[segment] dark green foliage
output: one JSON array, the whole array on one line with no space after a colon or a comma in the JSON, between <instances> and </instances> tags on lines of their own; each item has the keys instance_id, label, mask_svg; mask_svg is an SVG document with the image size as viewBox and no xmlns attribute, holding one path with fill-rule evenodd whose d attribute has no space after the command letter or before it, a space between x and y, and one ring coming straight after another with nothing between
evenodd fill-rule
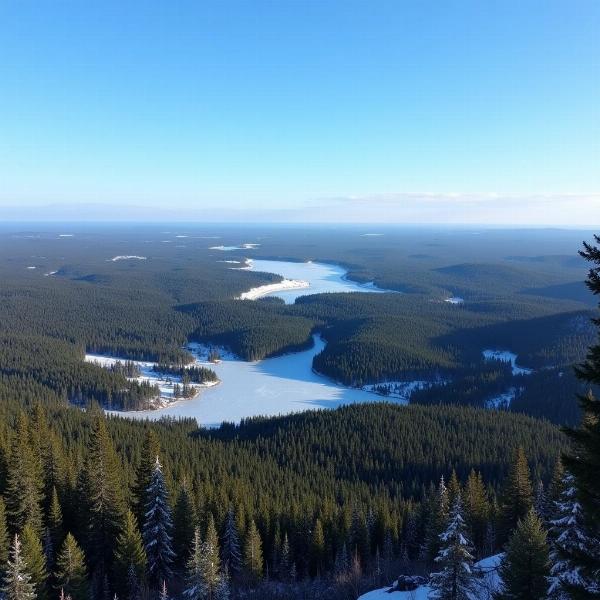
<instances>
[{"instance_id":1,"label":"dark green foliage","mask_svg":"<svg viewBox=\"0 0 600 600\"><path fill-rule=\"evenodd\" d=\"M48 573L46 560L41 541L34 527L26 523L21 535L22 549L22 557L27 567L27 571L31 577L31 581L35 588L38 600L47 600L49 596L48 593Z\"/></svg>"},{"instance_id":2,"label":"dark green foliage","mask_svg":"<svg viewBox=\"0 0 600 600\"><path fill-rule=\"evenodd\" d=\"M528 513L518 522L516 529L510 539L504 559L500 569L500 575L503 581L503 592L497 597L501 600L545 600L548 587L547 578L550 572L549 553L547 542L547 534L534 510L530 509Z\"/></svg>"},{"instance_id":3,"label":"dark green foliage","mask_svg":"<svg viewBox=\"0 0 600 600\"><path fill-rule=\"evenodd\" d=\"M512 465L505 483L502 495L502 530L506 537L516 526L519 521L524 519L533 506L533 493L530 472L524 448L520 446L514 452Z\"/></svg>"},{"instance_id":4,"label":"dark green foliage","mask_svg":"<svg viewBox=\"0 0 600 600\"><path fill-rule=\"evenodd\" d=\"M74 600L87 600L89 596L88 576L84 554L71 533L68 533L58 554L56 563L55 586L58 590L62 590L66 596L70 596Z\"/></svg>"}]
</instances>

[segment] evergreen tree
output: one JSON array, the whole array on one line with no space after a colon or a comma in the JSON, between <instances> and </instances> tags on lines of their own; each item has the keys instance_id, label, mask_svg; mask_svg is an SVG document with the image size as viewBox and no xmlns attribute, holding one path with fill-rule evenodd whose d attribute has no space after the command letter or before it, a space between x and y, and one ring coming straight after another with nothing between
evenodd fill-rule
<instances>
[{"instance_id":1,"label":"evergreen tree","mask_svg":"<svg viewBox=\"0 0 600 600\"><path fill-rule=\"evenodd\" d=\"M247 535L244 554L244 561L246 570L249 576L252 581L257 581L262 577L263 569L262 540L256 524L254 520L251 520Z\"/></svg>"},{"instance_id":2,"label":"evergreen tree","mask_svg":"<svg viewBox=\"0 0 600 600\"><path fill-rule=\"evenodd\" d=\"M313 530L311 548L312 575L318 575L322 573L324 568L325 552L325 537L322 525L321 520L317 518Z\"/></svg>"},{"instance_id":3,"label":"evergreen tree","mask_svg":"<svg viewBox=\"0 0 600 600\"><path fill-rule=\"evenodd\" d=\"M481 557L484 550L490 514L490 507L484 483L481 474L471 470L465 486L464 497L464 503L465 521L467 525L470 537L473 542L477 556Z\"/></svg>"},{"instance_id":4,"label":"evergreen tree","mask_svg":"<svg viewBox=\"0 0 600 600\"><path fill-rule=\"evenodd\" d=\"M0 497L0 581L1 581L9 556L9 537L6 519L5 503L1 495Z\"/></svg>"},{"instance_id":5,"label":"evergreen tree","mask_svg":"<svg viewBox=\"0 0 600 600\"><path fill-rule=\"evenodd\" d=\"M440 549L440 535L445 529L447 525L449 513L449 497L448 490L445 484L443 475L441 478L431 506L431 512L429 516L425 541L425 553L424 558L429 563L434 561Z\"/></svg>"},{"instance_id":6,"label":"evergreen tree","mask_svg":"<svg viewBox=\"0 0 600 600\"><path fill-rule=\"evenodd\" d=\"M579 500L591 539L600 540L600 457L600 402L591 391L578 399L584 416L580 428L566 431L573 442L573 452L563 458L565 466L574 477ZM579 378L591 385L598 385L600 381L600 343L590 347L586 360L576 371ZM579 254L593 265L588 272L587 285L594 295L600 294L600 248L594 244L584 243L584 248ZM600 581L600 552L593 555L587 555L572 558L575 564L580 567L582 576L587 580ZM600 243L600 235L594 237L594 243ZM595 319L594 324L600 329L600 320Z\"/></svg>"},{"instance_id":7,"label":"evergreen tree","mask_svg":"<svg viewBox=\"0 0 600 600\"><path fill-rule=\"evenodd\" d=\"M526 516L533 505L533 494L528 463L523 448L519 447L515 452L513 463L505 484L502 501L502 517L503 533L505 538L516 526L518 522Z\"/></svg>"},{"instance_id":8,"label":"evergreen tree","mask_svg":"<svg viewBox=\"0 0 600 600\"><path fill-rule=\"evenodd\" d=\"M160 455L160 443L157 434L153 429L149 428L146 434L142 450L140 463L136 471L136 481L133 492L134 506L135 508L134 513L138 523L144 523L145 519L145 515L148 499L146 494L151 482L155 463L155 458Z\"/></svg>"},{"instance_id":9,"label":"evergreen tree","mask_svg":"<svg viewBox=\"0 0 600 600\"><path fill-rule=\"evenodd\" d=\"M38 600L46 600L48 597L47 585L48 581L48 573L47 569L46 558L41 541L35 529L28 523L27 523L23 529L21 536L21 549L22 555L32 582L35 587Z\"/></svg>"},{"instance_id":10,"label":"evergreen tree","mask_svg":"<svg viewBox=\"0 0 600 600\"><path fill-rule=\"evenodd\" d=\"M206 589L206 596L208 600L213 600L220 578L220 562L218 536L215 526L213 516L209 515L205 539L202 545L202 562L203 578Z\"/></svg>"},{"instance_id":11,"label":"evergreen tree","mask_svg":"<svg viewBox=\"0 0 600 600\"><path fill-rule=\"evenodd\" d=\"M474 588L473 573L473 566L474 558L471 552L472 548L466 533L466 525L462 515L462 500L458 493L452 507L447 528L440 536L440 550L435 561L441 568L439 572L432 574L430 584L433 591L432 597L441 600L471 600L471 594Z\"/></svg>"},{"instance_id":12,"label":"evergreen tree","mask_svg":"<svg viewBox=\"0 0 600 600\"><path fill-rule=\"evenodd\" d=\"M120 590L130 589L133 582L133 576L139 585L143 580L145 575L147 563L142 537L139 531L135 516L131 510L126 512L125 524L123 529L117 538L115 556L115 571Z\"/></svg>"},{"instance_id":13,"label":"evergreen tree","mask_svg":"<svg viewBox=\"0 0 600 600\"><path fill-rule=\"evenodd\" d=\"M56 587L66 594L74 600L87 600L89 597L89 591L84 553L71 533L68 532L57 556L55 577Z\"/></svg>"},{"instance_id":14,"label":"evergreen tree","mask_svg":"<svg viewBox=\"0 0 600 600\"><path fill-rule=\"evenodd\" d=\"M498 597L504 600L545 600L548 589L549 563L549 554L547 540L547 536L540 519L531 507L529 511L518 523L515 531L511 537L508 544L506 554L500 568L500 575L503 583L501 592Z\"/></svg>"},{"instance_id":15,"label":"evergreen tree","mask_svg":"<svg viewBox=\"0 0 600 600\"><path fill-rule=\"evenodd\" d=\"M206 584L204 579L203 566L203 551L199 527L195 527L190 556L187 563L186 574L186 582L183 594L184 598L191 600L203 600L206 596Z\"/></svg>"},{"instance_id":16,"label":"evergreen tree","mask_svg":"<svg viewBox=\"0 0 600 600\"><path fill-rule=\"evenodd\" d=\"M233 507L230 507L227 514L222 539L222 562L230 574L234 577L240 573L242 566L242 561L240 541Z\"/></svg>"},{"instance_id":17,"label":"evergreen tree","mask_svg":"<svg viewBox=\"0 0 600 600\"><path fill-rule=\"evenodd\" d=\"M58 494L55 485L52 489L51 495L50 506L47 519L50 537L53 549L59 549L62 545L64 539L63 516Z\"/></svg>"},{"instance_id":18,"label":"evergreen tree","mask_svg":"<svg viewBox=\"0 0 600 600\"><path fill-rule=\"evenodd\" d=\"M85 507L87 535L86 552L99 585L103 584L107 568L111 565L117 537L123 526L125 511L125 504L121 479L119 462L106 426L106 421L103 415L96 415L93 420L87 459L80 486L81 505Z\"/></svg>"},{"instance_id":19,"label":"evergreen tree","mask_svg":"<svg viewBox=\"0 0 600 600\"><path fill-rule=\"evenodd\" d=\"M551 544L551 557L550 597L556 600L567 600L572 597L577 598L591 597L595 594L600 596L600 578L593 582L585 576L581 564L587 561L588 557L600 554L600 540L590 538L579 501L574 478L570 473L566 473L563 482L563 492L560 499L556 504L554 516L551 522L550 538Z\"/></svg>"},{"instance_id":20,"label":"evergreen tree","mask_svg":"<svg viewBox=\"0 0 600 600\"><path fill-rule=\"evenodd\" d=\"M288 535L286 531L283 539L281 553L279 568L279 575L281 580L285 581L289 581L290 577L292 562L291 550Z\"/></svg>"},{"instance_id":21,"label":"evergreen tree","mask_svg":"<svg viewBox=\"0 0 600 600\"><path fill-rule=\"evenodd\" d=\"M228 572L226 567L221 574L212 600L230 600L231 595L230 580Z\"/></svg>"},{"instance_id":22,"label":"evergreen tree","mask_svg":"<svg viewBox=\"0 0 600 600\"><path fill-rule=\"evenodd\" d=\"M171 566L174 558L171 535L172 527L172 518L171 511L168 501L168 495L161 464L157 455L155 462L153 473L146 495L147 500L145 520L142 534L147 558L148 572L151 582L158 584L171 578L172 574Z\"/></svg>"},{"instance_id":23,"label":"evergreen tree","mask_svg":"<svg viewBox=\"0 0 600 600\"><path fill-rule=\"evenodd\" d=\"M35 585L33 584L25 562L21 552L21 544L18 535L15 535L10 552L10 557L8 562L2 590L4 594L5 600L36 600L37 596L35 590Z\"/></svg>"},{"instance_id":24,"label":"evergreen tree","mask_svg":"<svg viewBox=\"0 0 600 600\"><path fill-rule=\"evenodd\" d=\"M170 598L165 580L163 580L159 595L159 600L170 600Z\"/></svg>"},{"instance_id":25,"label":"evergreen tree","mask_svg":"<svg viewBox=\"0 0 600 600\"><path fill-rule=\"evenodd\" d=\"M21 412L18 420L12 443L8 466L6 493L6 505L10 523L13 531L20 532L27 522L41 535L42 531L42 518L41 507L43 484L37 462L31 446L27 417Z\"/></svg>"},{"instance_id":26,"label":"evergreen tree","mask_svg":"<svg viewBox=\"0 0 600 600\"><path fill-rule=\"evenodd\" d=\"M194 525L197 519L192 499L187 482L184 480L180 487L173 511L173 548L176 558L176 563L179 567L185 565L194 536Z\"/></svg>"}]
</instances>

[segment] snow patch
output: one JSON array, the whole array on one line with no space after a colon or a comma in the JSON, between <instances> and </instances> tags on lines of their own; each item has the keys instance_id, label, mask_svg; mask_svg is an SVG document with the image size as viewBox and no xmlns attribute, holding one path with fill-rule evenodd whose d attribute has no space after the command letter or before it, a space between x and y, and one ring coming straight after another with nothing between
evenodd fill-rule
<instances>
[{"instance_id":1,"label":"snow patch","mask_svg":"<svg viewBox=\"0 0 600 600\"><path fill-rule=\"evenodd\" d=\"M109 259L111 262L115 262L125 260L147 260L147 257L143 256L133 255L119 255Z\"/></svg>"},{"instance_id":2,"label":"snow patch","mask_svg":"<svg viewBox=\"0 0 600 600\"><path fill-rule=\"evenodd\" d=\"M36 268L36 266L27 266L26 269L31 270L35 270Z\"/></svg>"},{"instance_id":3,"label":"snow patch","mask_svg":"<svg viewBox=\"0 0 600 600\"><path fill-rule=\"evenodd\" d=\"M382 396L401 400L408 403L413 393L418 390L427 389L435 385L440 385L446 382L442 379L438 379L431 381L422 380L404 381L395 381L364 385L361 389L373 393L378 394Z\"/></svg>"},{"instance_id":4,"label":"snow patch","mask_svg":"<svg viewBox=\"0 0 600 600\"><path fill-rule=\"evenodd\" d=\"M488 361L493 360L510 363L513 375L530 375L534 370L523 367L519 367L516 363L517 359L517 355L509 351L505 350L485 349L482 353L485 360Z\"/></svg>"},{"instance_id":5,"label":"snow patch","mask_svg":"<svg viewBox=\"0 0 600 600\"><path fill-rule=\"evenodd\" d=\"M310 287L310 283L308 281L283 279L281 282L255 287L241 294L237 299L244 300L254 300L278 292L297 289L302 289Z\"/></svg>"},{"instance_id":6,"label":"snow patch","mask_svg":"<svg viewBox=\"0 0 600 600\"><path fill-rule=\"evenodd\" d=\"M444 302L455 305L462 304L464 303L464 299L462 297L454 296L452 297L446 298L445 297Z\"/></svg>"}]
</instances>

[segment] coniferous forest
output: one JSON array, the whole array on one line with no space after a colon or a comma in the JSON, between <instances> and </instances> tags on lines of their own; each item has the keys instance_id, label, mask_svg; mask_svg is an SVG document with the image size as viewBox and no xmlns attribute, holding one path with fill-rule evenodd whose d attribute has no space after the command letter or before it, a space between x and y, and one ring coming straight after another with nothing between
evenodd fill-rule
<instances>
[{"instance_id":1,"label":"coniferous forest","mask_svg":"<svg viewBox=\"0 0 600 600\"><path fill-rule=\"evenodd\" d=\"M0 572L5 600L98 599L350 599L399 579L428 582L439 598L467 598L479 584L477 561L499 555L497 598L592 598L600 596L599 408L592 391L600 384L596 330L588 321L593 303L560 287L583 273L580 263L554 257L530 263L520 258L494 258L492 244L480 250L487 263L472 266L455 247L455 266L412 267L409 255L391 262L353 248L344 234L333 244L314 233L315 255L301 251L291 235L273 242L269 252L285 258L341 261L339 247L352 259L347 276L388 286L394 293L308 295L289 305L277 300L234 300L244 289L278 280L274 275L230 269L203 248L158 250L151 260L113 262L117 241L106 231L101 244L76 244L56 251L54 236L34 238L46 257L36 273L21 267L32 240L13 236L4 248L0 358ZM156 361L156 370L195 383L215 381L213 370L188 366L190 341L219 344L250 360L307 348L316 332L328 342L312 364L315 370L347 385L381 384L382 401L269 418L257 417L206 430L193 419L129 420L103 410L141 408L159 392L139 376L134 360ZM429 373L444 378L444 385L419 389L406 407L385 399L386 382ZM500 361L483 361L480 351L488 347L509 347L533 373L525 380ZM593 244L584 246L581 263L589 262L588 287L599 293L600 250ZM519 388L510 406L490 408L486 400L511 385ZM124 360L107 369L82 360L86 352L119 356ZM458 307L438 300L443 289L466 296ZM398 254L407 242L399 238L393 247Z\"/></svg>"}]
</instances>

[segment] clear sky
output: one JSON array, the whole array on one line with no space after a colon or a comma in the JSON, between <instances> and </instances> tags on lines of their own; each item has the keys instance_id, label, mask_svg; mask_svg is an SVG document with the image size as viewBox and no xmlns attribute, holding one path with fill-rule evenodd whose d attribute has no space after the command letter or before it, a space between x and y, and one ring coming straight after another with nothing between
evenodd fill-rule
<instances>
[{"instance_id":1,"label":"clear sky","mask_svg":"<svg viewBox=\"0 0 600 600\"><path fill-rule=\"evenodd\" d=\"M139 214L207 220L356 221L600 224L600 3L596 0L361 1L347 0L139 1L0 0L0 218L18 218L28 206L32 215L134 217Z\"/></svg>"}]
</instances>

